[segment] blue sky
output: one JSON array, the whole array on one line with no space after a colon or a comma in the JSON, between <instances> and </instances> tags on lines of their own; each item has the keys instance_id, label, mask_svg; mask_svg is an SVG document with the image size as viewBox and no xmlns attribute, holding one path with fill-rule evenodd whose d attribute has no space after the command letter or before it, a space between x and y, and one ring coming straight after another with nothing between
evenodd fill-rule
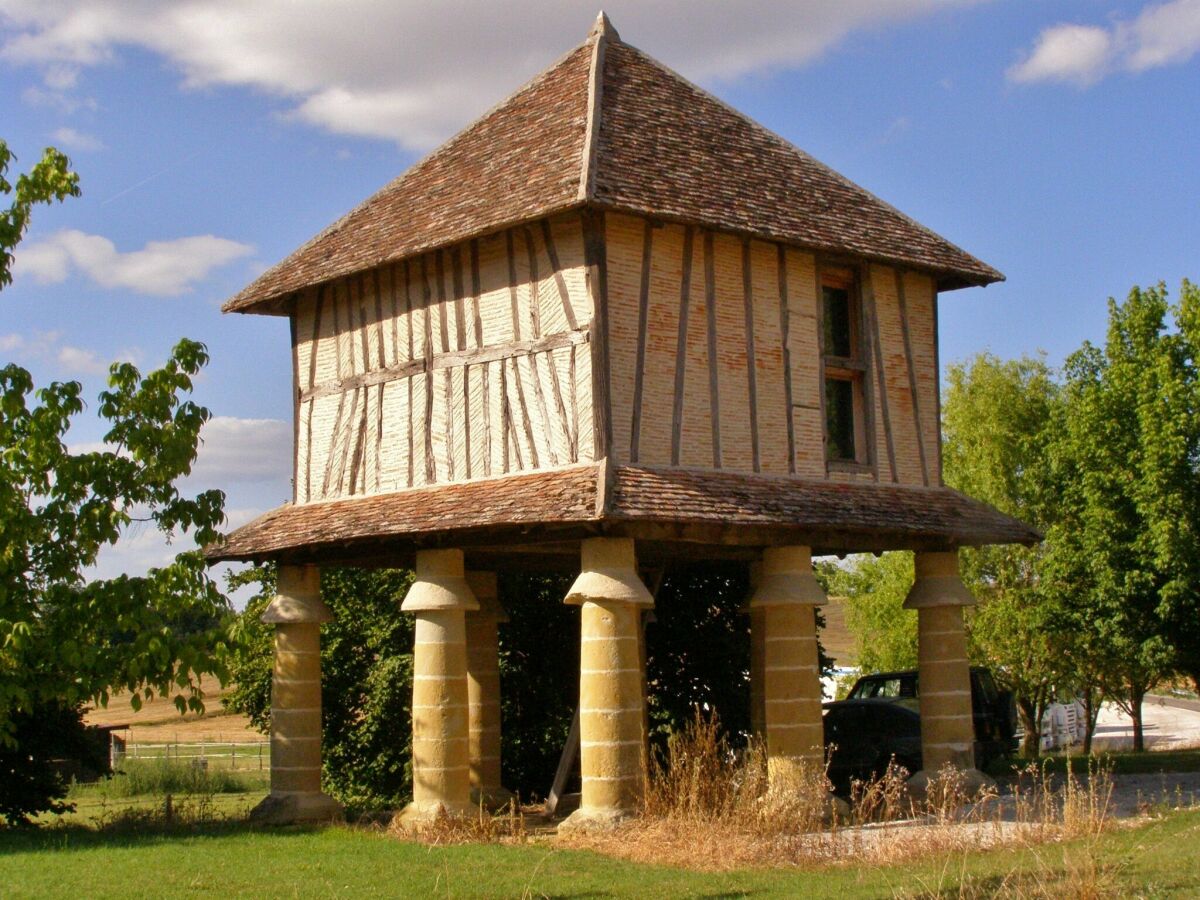
<instances>
[{"instance_id":1,"label":"blue sky","mask_svg":"<svg viewBox=\"0 0 1200 900\"><path fill-rule=\"evenodd\" d=\"M130 357L146 369L158 364L180 335L205 341L213 357L196 394L215 413L193 483L225 488L234 524L289 499L290 455L288 327L284 319L219 315L221 302L585 37L597 2L538 0L491 5L462 2L244 3L233 0L45 2L0 0L0 131L26 169L49 143L68 152L82 178L83 198L39 211L17 258L17 281L0 296L0 361L25 364L39 380L79 378L94 398L110 360ZM1140 284L1200 275L1200 0L1023 2L972 0L751 0L743 3L619 0L606 7L622 38L665 62L907 213L1006 273L1007 283L943 295L941 329L943 363L987 349L1006 357L1043 350L1054 364L1086 339L1103 339L1106 299ZM164 551L149 535L106 560L107 571L156 562ZM95 442L102 430L90 411L71 440Z\"/></svg>"}]
</instances>

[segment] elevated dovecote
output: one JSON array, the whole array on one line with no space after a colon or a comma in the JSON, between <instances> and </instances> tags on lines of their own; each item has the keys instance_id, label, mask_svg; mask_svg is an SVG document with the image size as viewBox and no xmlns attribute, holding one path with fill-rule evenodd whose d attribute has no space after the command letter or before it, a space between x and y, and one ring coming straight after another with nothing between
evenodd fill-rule
<instances>
[{"instance_id":1,"label":"elevated dovecote","mask_svg":"<svg viewBox=\"0 0 1200 900\"><path fill-rule=\"evenodd\" d=\"M636 811L644 768L645 650L641 613L655 602L640 573L701 559L760 561L762 577L750 607L754 721L764 731L772 790L797 790L824 777L814 606L823 599L810 569L814 552L917 550L915 598L936 588L957 603L921 611L921 678L936 688L922 696L926 760L970 769L974 756L959 698L969 695L960 610L968 593L955 574L957 547L1039 540L1033 528L941 485L937 337L938 293L1000 280L994 270L622 41L602 13L586 42L231 299L226 311L287 316L291 321L295 423L294 498L209 547L210 559L276 561L284 584L313 565L416 566L419 575L403 606L418 615L413 699L414 799L401 821L466 811L472 797L502 799L498 770L498 680L496 619L481 625L466 572L486 586L497 568L573 569L580 573L566 601L581 604L580 702L576 729L583 791L567 827L604 827ZM319 790L319 738L306 730L280 719L278 739L306 747L302 804L284 766L259 814L273 821L336 814ZM306 637L315 660L316 624Z\"/></svg>"},{"instance_id":2,"label":"elevated dovecote","mask_svg":"<svg viewBox=\"0 0 1200 900\"><path fill-rule=\"evenodd\" d=\"M505 556L552 555L596 532L642 539L651 555L679 540L695 551L801 542L818 550L941 549L993 541L1035 541L1032 530L941 486L936 322L939 292L999 280L995 271L624 42L603 15L583 44L227 302L226 311L289 316L292 322L296 428L294 501L231 533L214 557L307 562L411 561L415 547L448 543L496 565Z\"/></svg>"}]
</instances>

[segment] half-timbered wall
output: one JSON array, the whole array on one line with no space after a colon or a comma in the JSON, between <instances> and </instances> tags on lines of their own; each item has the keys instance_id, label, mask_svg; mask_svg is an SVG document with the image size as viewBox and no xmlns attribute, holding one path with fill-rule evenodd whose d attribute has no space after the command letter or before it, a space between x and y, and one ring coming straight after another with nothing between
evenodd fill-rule
<instances>
[{"instance_id":1,"label":"half-timbered wall","mask_svg":"<svg viewBox=\"0 0 1200 900\"><path fill-rule=\"evenodd\" d=\"M545 220L352 276L308 291L298 298L294 314L294 360L297 389L295 495L299 503L569 465L594 459L592 390L589 337L592 309L586 277L581 219L574 216L552 221Z\"/></svg>"},{"instance_id":2,"label":"half-timbered wall","mask_svg":"<svg viewBox=\"0 0 1200 900\"><path fill-rule=\"evenodd\" d=\"M879 265L855 265L868 369L866 383L870 460L865 468L825 463L819 293L821 259L792 247L610 213L606 221L612 456L619 462L847 480L875 480L915 485L940 483L934 283L930 276Z\"/></svg>"}]
</instances>

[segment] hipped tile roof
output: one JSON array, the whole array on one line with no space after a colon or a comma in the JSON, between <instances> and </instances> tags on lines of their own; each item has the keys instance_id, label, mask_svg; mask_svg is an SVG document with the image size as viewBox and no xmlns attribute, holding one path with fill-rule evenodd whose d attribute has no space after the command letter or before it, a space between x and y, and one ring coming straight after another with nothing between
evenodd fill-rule
<instances>
[{"instance_id":1,"label":"hipped tile roof","mask_svg":"<svg viewBox=\"0 0 1200 900\"><path fill-rule=\"evenodd\" d=\"M486 533L490 542L538 539L550 528L563 537L579 537L613 528L636 534L639 525L717 525L726 530L753 529L757 537L803 534L817 546L867 550L907 546L948 546L1037 542L1041 535L1022 523L950 489L851 484L718 472L617 467L602 477L603 465L587 465L489 480L450 484L331 502L281 506L238 529L207 551L210 560L258 560L299 554L352 559L362 555L364 547L406 546L437 539L470 543L473 534Z\"/></svg>"},{"instance_id":2,"label":"hipped tile roof","mask_svg":"<svg viewBox=\"0 0 1200 900\"><path fill-rule=\"evenodd\" d=\"M587 205L764 237L819 250L899 264L935 273L942 289L991 283L1004 277L996 270L932 232L633 47L623 43L602 15L589 38L513 95L226 302L224 311L282 313L288 296L297 290L536 218Z\"/></svg>"},{"instance_id":3,"label":"hipped tile roof","mask_svg":"<svg viewBox=\"0 0 1200 900\"><path fill-rule=\"evenodd\" d=\"M778 527L841 535L839 543L853 545L856 538L864 549L875 549L875 540L884 536L889 544L914 539L972 546L995 543L1036 543L1042 536L1028 525L947 487L918 487L868 483L840 483L794 478L679 469L664 469L621 466L609 499L609 517L613 520L708 523L725 525Z\"/></svg>"},{"instance_id":4,"label":"hipped tile roof","mask_svg":"<svg viewBox=\"0 0 1200 900\"><path fill-rule=\"evenodd\" d=\"M498 525L511 525L514 532L540 524L565 523L596 519L596 468L592 464L565 469L513 475L499 479L448 484L328 502L280 506L230 533L223 541L206 549L209 559L238 560L265 559L302 548L317 551L368 540L374 542L390 538L445 534Z\"/></svg>"}]
</instances>

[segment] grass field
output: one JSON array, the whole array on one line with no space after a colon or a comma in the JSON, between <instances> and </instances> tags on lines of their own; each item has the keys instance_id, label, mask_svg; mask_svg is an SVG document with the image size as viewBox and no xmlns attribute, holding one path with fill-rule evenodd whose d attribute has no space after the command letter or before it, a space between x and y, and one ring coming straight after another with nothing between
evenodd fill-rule
<instances>
[{"instance_id":1,"label":"grass field","mask_svg":"<svg viewBox=\"0 0 1200 900\"><path fill-rule=\"evenodd\" d=\"M312 897L438 896L451 897L670 897L725 896L873 898L966 896L1099 897L1110 896L1193 897L1200 893L1200 812L1177 812L1139 827L1116 831L1095 839L1020 849L940 856L918 865L861 867L835 866L813 871L766 869L715 873L620 862L594 853L559 849L549 839L516 845L482 844L431 846L404 842L379 831L346 827L260 831L233 824L173 833L118 833L66 827L27 832L0 832L0 883L5 897L299 896Z\"/></svg>"},{"instance_id":2,"label":"grass field","mask_svg":"<svg viewBox=\"0 0 1200 900\"><path fill-rule=\"evenodd\" d=\"M1186 772L1200 772L1200 750L1158 750L1151 752L1103 752L1095 754L1091 766L1105 769L1116 775L1154 774ZM1076 775L1088 773L1089 759L1080 754L1068 755L1045 755L1036 763L1050 772L1061 774L1067 771L1068 765ZM989 767L989 774L996 776L1007 775L1029 763L1019 760L1002 760Z\"/></svg>"},{"instance_id":3,"label":"grass field","mask_svg":"<svg viewBox=\"0 0 1200 900\"><path fill-rule=\"evenodd\" d=\"M63 817L43 817L40 829L0 831L0 897L96 897L225 896L664 897L728 896L872 898L897 897L1200 897L1200 809L1174 811L1089 838L987 850L921 850L920 862L864 862L712 871L639 863L565 846L551 834L536 834L500 843L459 843L437 846L405 841L378 828L345 826L313 829L257 829L245 823L246 812L266 794L265 772L198 771L187 764L140 761L110 781L75 787L70 795L78 810ZM1200 764L1200 753L1140 755L1162 757L1153 765L1191 772ZM1144 773L1143 763L1119 757L1112 764ZM906 854L887 852L871 858L896 861ZM696 851L682 857L690 867L698 859ZM163 816L167 795L171 796L171 817Z\"/></svg>"}]
</instances>

